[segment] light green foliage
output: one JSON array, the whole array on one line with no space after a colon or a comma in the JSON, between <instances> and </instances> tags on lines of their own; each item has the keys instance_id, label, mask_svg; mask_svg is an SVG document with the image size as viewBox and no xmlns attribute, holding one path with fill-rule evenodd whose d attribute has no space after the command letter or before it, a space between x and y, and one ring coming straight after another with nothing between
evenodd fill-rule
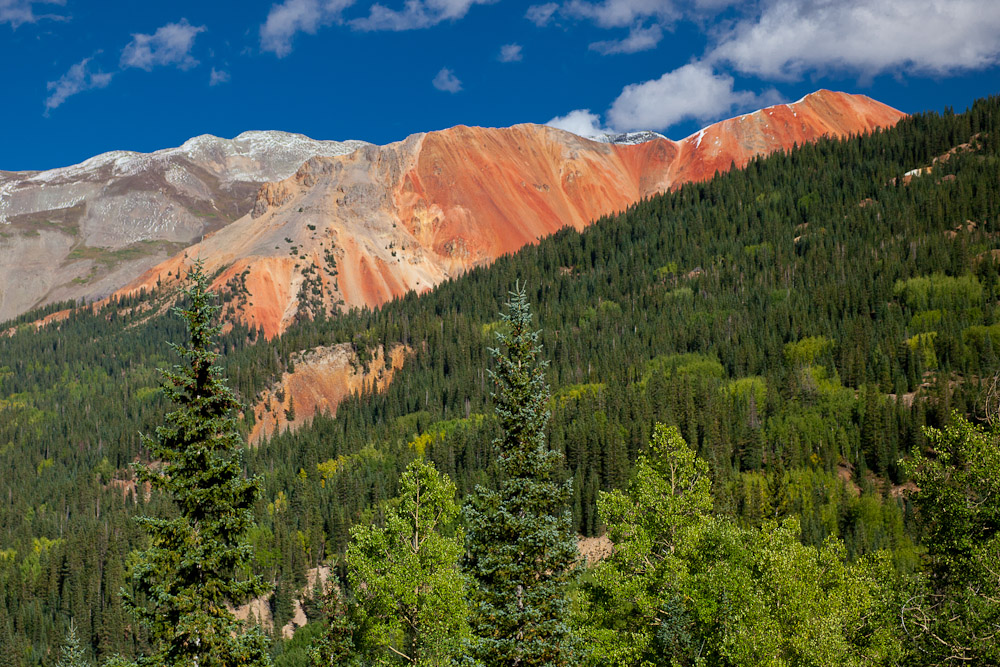
<instances>
[{"instance_id":1,"label":"light green foliage","mask_svg":"<svg viewBox=\"0 0 1000 667\"><path fill-rule=\"evenodd\" d=\"M670 291L665 295L671 299L692 299L694 293L691 287L683 286Z\"/></svg>"},{"instance_id":2,"label":"light green foliage","mask_svg":"<svg viewBox=\"0 0 1000 667\"><path fill-rule=\"evenodd\" d=\"M210 304L213 295L208 291L208 278L197 263L189 277L191 285L185 292L189 307L176 310L188 324L190 342L187 347L173 346L185 363L164 372L163 392L177 406L146 444L157 465L136 465L138 480L151 482L154 491L164 493L178 506L175 518L138 517L138 523L150 537L150 546L136 556L132 569L132 591L123 591L124 604L149 633L153 651L138 664L214 667L269 664L265 637L256 629L244 631L229 609L268 589L259 577L246 575L254 554L247 541L253 522L252 507L259 494L259 480L244 478L241 461L242 439L237 430L235 416L240 406L221 374L212 340L220 328L211 321L218 308Z\"/></svg>"},{"instance_id":3,"label":"light green foliage","mask_svg":"<svg viewBox=\"0 0 1000 667\"><path fill-rule=\"evenodd\" d=\"M599 395L605 388L604 383L591 383L587 384L568 385L552 396L552 405L562 407L568 403L586 397L593 397Z\"/></svg>"},{"instance_id":4,"label":"light green foliage","mask_svg":"<svg viewBox=\"0 0 1000 667\"><path fill-rule=\"evenodd\" d=\"M805 366L814 364L832 349L833 341L823 336L812 336L785 345L784 352L786 361L792 366Z\"/></svg>"},{"instance_id":5,"label":"light green foliage","mask_svg":"<svg viewBox=\"0 0 1000 667\"><path fill-rule=\"evenodd\" d=\"M987 326L976 325L966 328L963 332L962 337L964 342L971 347L977 350L984 350L989 348L996 352L1000 351L1000 323Z\"/></svg>"},{"instance_id":6,"label":"light green foliage","mask_svg":"<svg viewBox=\"0 0 1000 667\"><path fill-rule=\"evenodd\" d=\"M678 262L674 261L670 261L656 269L656 276L661 279L666 279L678 273L679 267Z\"/></svg>"},{"instance_id":7,"label":"light green foliage","mask_svg":"<svg viewBox=\"0 0 1000 667\"><path fill-rule=\"evenodd\" d=\"M587 612L587 642L595 664L641 665L650 660L657 627L663 616L664 597L672 600L670 586L679 564L673 557L680 537L707 519L712 509L711 486L706 462L698 458L681 437L677 428L656 424L648 454L640 456L626 490L616 490L599 495L598 508L602 520L608 527L608 535L615 545L614 555L597 568L584 590L591 602Z\"/></svg>"},{"instance_id":8,"label":"light green foliage","mask_svg":"<svg viewBox=\"0 0 1000 667\"><path fill-rule=\"evenodd\" d=\"M422 433L413 438L408 444L419 456L424 456L427 446L436 443L443 442L457 430L468 430L473 432L481 426L484 418L483 414L472 414L466 419L456 419L437 422L431 425Z\"/></svg>"},{"instance_id":9,"label":"light green foliage","mask_svg":"<svg viewBox=\"0 0 1000 667\"><path fill-rule=\"evenodd\" d=\"M894 634L893 612L896 608L896 582L892 564L885 551L854 565L846 565L842 543L832 538L820 548L805 546L800 542L798 519L790 518L780 523L766 523L761 529L742 529L722 520L712 520L691 533L677 553L679 573L675 585L684 600L692 641L688 646L659 637L662 656L678 664L712 664L750 666L892 664L900 659L903 650Z\"/></svg>"},{"instance_id":10,"label":"light green foliage","mask_svg":"<svg viewBox=\"0 0 1000 667\"><path fill-rule=\"evenodd\" d=\"M768 259L772 254L772 248L771 244L767 242L762 242L764 243L744 246L743 251L748 257L760 259Z\"/></svg>"},{"instance_id":11,"label":"light green foliage","mask_svg":"<svg viewBox=\"0 0 1000 667\"><path fill-rule=\"evenodd\" d=\"M935 330L942 320L943 315L942 310L935 310L921 311L914 314L910 321L910 327L913 331L920 332Z\"/></svg>"},{"instance_id":12,"label":"light green foliage","mask_svg":"<svg viewBox=\"0 0 1000 667\"><path fill-rule=\"evenodd\" d=\"M982 302L983 290L978 278L973 275L964 275L956 277L948 276L941 273L935 273L929 276L923 276L895 282L893 292L912 311L923 311L933 309L951 310L955 311L977 306Z\"/></svg>"},{"instance_id":13,"label":"light green foliage","mask_svg":"<svg viewBox=\"0 0 1000 667\"><path fill-rule=\"evenodd\" d=\"M740 378L729 383L726 388L730 395L739 401L749 402L752 395L758 410L764 406L767 394L767 385L766 381L763 377L755 376L751 377Z\"/></svg>"},{"instance_id":14,"label":"light green foliage","mask_svg":"<svg viewBox=\"0 0 1000 667\"><path fill-rule=\"evenodd\" d=\"M708 515L712 509L711 487L707 463L696 456L684 441L677 428L657 424L652 437L649 454L640 456L626 493L618 489L601 495L598 501L598 509L603 520L608 526L608 535L624 554L636 549L637 560L634 564L637 568L650 552L667 553L675 548L678 533Z\"/></svg>"},{"instance_id":15,"label":"light green foliage","mask_svg":"<svg viewBox=\"0 0 1000 667\"><path fill-rule=\"evenodd\" d=\"M935 350L935 341L937 337L937 331L931 331L933 332L917 334L909 338L905 341L911 350L919 355L925 369L935 369L938 365L938 361Z\"/></svg>"},{"instance_id":16,"label":"light green foliage","mask_svg":"<svg viewBox=\"0 0 1000 667\"><path fill-rule=\"evenodd\" d=\"M647 363L643 380L647 381L653 373L674 373L678 375L686 374L720 378L724 376L724 369L722 365L714 355L708 355L697 353L659 355Z\"/></svg>"},{"instance_id":17,"label":"light green foliage","mask_svg":"<svg viewBox=\"0 0 1000 667\"><path fill-rule=\"evenodd\" d=\"M579 327L584 328L597 321L603 321L612 320L621 315L622 311L620 305L613 301L606 300L601 302L595 307L593 306L587 307L577 322Z\"/></svg>"},{"instance_id":18,"label":"light green foliage","mask_svg":"<svg viewBox=\"0 0 1000 667\"><path fill-rule=\"evenodd\" d=\"M919 490L914 497L920 523L924 529L930 563L930 578L924 596L911 600L903 615L906 629L932 664L1000 664L1000 644L997 640L1000 617L1000 503L1000 451L997 433L971 423L954 412L951 423L942 430L926 428L931 454L917 453L904 465Z\"/></svg>"},{"instance_id":19,"label":"light green foliage","mask_svg":"<svg viewBox=\"0 0 1000 667\"><path fill-rule=\"evenodd\" d=\"M352 540L346 555L350 581L357 597L363 627L362 646L380 664L399 663L432 666L449 665L468 635L467 612L463 579L458 568L464 536L457 524L459 511L454 484L427 462L418 458L408 466L402 477L400 495L385 507L383 525L356 525L351 532Z\"/></svg>"},{"instance_id":20,"label":"light green foliage","mask_svg":"<svg viewBox=\"0 0 1000 667\"><path fill-rule=\"evenodd\" d=\"M892 614L896 604L897 584L890 559L884 552L854 565L847 565L842 543L832 538L819 549L801 544L798 519L765 523L761 529L744 529L726 520L713 518L707 467L684 442L675 428L657 425L648 455L641 457L627 490L602 494L598 505L616 549L611 557L596 568L583 590L581 610L592 665L728 665L751 666L892 664L903 652L893 633Z\"/></svg>"}]
</instances>

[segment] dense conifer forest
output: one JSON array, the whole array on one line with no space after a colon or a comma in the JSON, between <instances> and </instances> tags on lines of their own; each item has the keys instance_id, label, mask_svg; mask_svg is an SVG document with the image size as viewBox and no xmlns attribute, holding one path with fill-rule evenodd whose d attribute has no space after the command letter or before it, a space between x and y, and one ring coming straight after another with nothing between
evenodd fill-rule
<instances>
[{"instance_id":1,"label":"dense conifer forest","mask_svg":"<svg viewBox=\"0 0 1000 667\"><path fill-rule=\"evenodd\" d=\"M649 533L600 569L584 573L570 594L574 632L584 649L571 664L763 664L756 648L739 644L740 632L774 637L771 652L791 664L825 664L802 645L851 658L834 664L939 664L948 650L990 662L981 650L1000 606L949 594L981 559L976 540L998 543L996 497L951 532L933 489L947 487L934 464L944 460L969 469L968 485L993 476L986 396L1000 367L1000 98L990 98L963 113L917 114L888 131L842 141L826 140L753 161L746 167L638 204L579 233L569 229L419 296L412 293L381 308L300 322L274 341L236 323L218 342L225 375L243 403L251 403L303 349L350 341L363 361L380 345L407 344L413 351L385 393L362 392L295 433L281 432L244 455L246 474L263 478L250 539L256 551L255 572L275 587L269 603L278 629L288 621L309 569L331 562L347 596L353 596L346 558L353 528L386 521L385 502L410 488L399 481L412 462L422 457L455 485L457 503L501 474L494 446L501 431L491 399L494 335L505 330L498 313L516 282L527 286L551 389L545 440L559 455L554 478L570 482L571 527L582 536L610 535L617 545ZM0 664L54 665L70 631L88 660L148 653L150 638L127 615L120 594L147 542L134 517L174 513L168 499L135 486L131 463L151 461L145 441L170 409L156 371L176 363L168 343L186 341L186 325L165 307L176 295L158 292L121 300L97 312L80 308L65 321L36 329L32 322L56 307L19 317L0 346ZM710 557L726 562L734 581L782 582L814 570L836 578L796 592L799 616L844 626L842 646L825 645L790 621L722 627L708 604L692 607L684 600L716 600ZM657 460L676 460L698 481L687 506L650 506L649 513L676 516L683 535L636 523L624 508L643 506L644 490L663 481ZM328 628L320 592L304 604L311 623L272 648L276 665L308 665L306 646ZM626 615L620 600L631 557L648 565ZM657 619L649 636L625 638L621 630ZM948 635L934 624L948 614L963 620ZM860 608L870 609L869 626L842 620ZM647 612L635 600L669 589ZM352 600L327 600L326 613ZM747 601L768 596L741 588Z\"/></svg>"}]
</instances>

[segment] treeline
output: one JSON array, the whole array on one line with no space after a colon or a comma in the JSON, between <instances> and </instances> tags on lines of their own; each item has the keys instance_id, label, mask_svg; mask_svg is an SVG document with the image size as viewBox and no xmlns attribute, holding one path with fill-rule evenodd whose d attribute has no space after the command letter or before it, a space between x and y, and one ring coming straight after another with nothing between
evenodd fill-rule
<instances>
[{"instance_id":1,"label":"treeline","mask_svg":"<svg viewBox=\"0 0 1000 667\"><path fill-rule=\"evenodd\" d=\"M371 520L371 508L397 493L400 473L420 453L454 481L461 496L496 475L491 443L498 430L488 398L488 346L497 327L497 305L517 279L526 284L540 323L553 393L547 439L565 457L558 474L573 481L573 525L583 535L601 534L605 523L597 509L598 495L627 485L636 457L647 449L656 422L670 423L708 464L716 510L748 530L791 516L800 523L802 544L817 546L839 536L851 560L888 548L900 573L918 570L922 542L905 489L910 477L898 459L926 445L923 426L944 426L952 410L974 416L1000 354L996 249L1000 248L1000 100L992 97L963 114L916 114L889 131L843 141L827 140L750 162L747 168L643 202L578 234L570 229L422 295L408 295L383 307L300 323L270 343L237 324L219 343L232 384L247 403L286 366L293 351L352 341L362 358L380 344L406 343L415 351L385 393L357 395L297 433L282 433L247 454L248 471L265 476L254 541L261 573L277 584L272 603L277 628L286 622L307 569L346 550L352 525ZM142 544L130 515L156 511L162 500L133 487L128 465L145 457L139 435L158 423L168 406L157 388L157 367L171 364L166 342L183 338L183 324L159 312L163 293L126 299L95 314L81 310L60 324L35 331L24 317L17 334L0 339L0 492L0 637L11 663L42 664L61 640L71 619L95 658L142 649L117 600L130 552ZM931 173L907 178L905 172L927 166Z\"/></svg>"}]
</instances>

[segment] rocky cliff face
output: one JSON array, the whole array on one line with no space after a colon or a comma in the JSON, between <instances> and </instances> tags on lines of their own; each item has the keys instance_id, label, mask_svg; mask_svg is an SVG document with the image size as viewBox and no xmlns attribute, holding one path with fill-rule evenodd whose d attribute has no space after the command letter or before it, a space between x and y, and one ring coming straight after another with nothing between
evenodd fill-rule
<instances>
[{"instance_id":1,"label":"rocky cliff face","mask_svg":"<svg viewBox=\"0 0 1000 667\"><path fill-rule=\"evenodd\" d=\"M417 135L387 146L365 146L345 156L311 158L292 177L260 187L251 213L148 271L123 291L130 292L174 280L193 257L203 258L209 271L222 270L216 284L243 294L232 313L274 337L299 316L351 306L376 306L409 290L420 291L569 225L579 230L602 215L620 211L641 198L713 176L717 172L744 165L753 157L822 137L864 133L896 123L904 114L866 97L821 90L793 104L780 105L717 123L677 143L653 133L622 143L590 140L546 126L522 125L499 129L464 127Z\"/></svg>"},{"instance_id":2,"label":"rocky cliff face","mask_svg":"<svg viewBox=\"0 0 1000 667\"><path fill-rule=\"evenodd\" d=\"M123 151L108 152L74 166L39 172L0 172L0 323L38 305L65 299L94 299L108 295L150 267L250 211L261 183L290 177L309 157L342 155L367 144L358 141L342 142L316 141L303 136L279 132L246 132L231 140L206 135L193 138L180 147L147 154Z\"/></svg>"}]
</instances>

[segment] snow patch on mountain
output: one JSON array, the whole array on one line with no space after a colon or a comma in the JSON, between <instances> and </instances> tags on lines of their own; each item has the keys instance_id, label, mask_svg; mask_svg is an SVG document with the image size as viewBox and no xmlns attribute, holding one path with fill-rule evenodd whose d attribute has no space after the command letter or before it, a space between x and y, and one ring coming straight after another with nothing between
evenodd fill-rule
<instances>
[{"instance_id":1,"label":"snow patch on mountain","mask_svg":"<svg viewBox=\"0 0 1000 667\"><path fill-rule=\"evenodd\" d=\"M624 145L635 145L644 143L658 139L667 139L664 135L651 131L637 131L635 132L613 133L607 133L586 137L594 141L602 143Z\"/></svg>"}]
</instances>

